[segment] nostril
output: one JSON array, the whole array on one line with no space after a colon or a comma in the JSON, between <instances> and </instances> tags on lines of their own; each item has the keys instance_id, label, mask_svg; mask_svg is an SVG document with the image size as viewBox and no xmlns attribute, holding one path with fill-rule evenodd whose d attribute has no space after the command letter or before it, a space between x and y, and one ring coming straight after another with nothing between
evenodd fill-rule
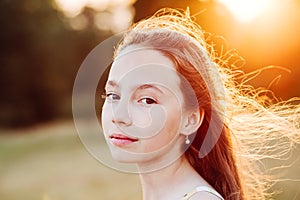
<instances>
[{"instance_id":1,"label":"nostril","mask_svg":"<svg viewBox=\"0 0 300 200\"><path fill-rule=\"evenodd\" d=\"M112 119L111 119L113 123L122 125L123 126L127 126L131 125L132 121L130 113L128 107L128 101L125 101L123 98L123 101L119 101L118 104L117 104L112 107Z\"/></svg>"},{"instance_id":2,"label":"nostril","mask_svg":"<svg viewBox=\"0 0 300 200\"><path fill-rule=\"evenodd\" d=\"M112 123L117 124L119 124L125 126L130 126L132 123L132 121L128 118L124 119L112 119Z\"/></svg>"}]
</instances>

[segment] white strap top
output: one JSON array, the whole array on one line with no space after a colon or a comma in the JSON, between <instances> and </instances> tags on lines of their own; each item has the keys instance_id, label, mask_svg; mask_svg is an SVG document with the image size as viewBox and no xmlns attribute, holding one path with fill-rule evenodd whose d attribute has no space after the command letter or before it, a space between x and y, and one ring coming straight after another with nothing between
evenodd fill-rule
<instances>
[{"instance_id":1,"label":"white strap top","mask_svg":"<svg viewBox=\"0 0 300 200\"><path fill-rule=\"evenodd\" d=\"M183 200L187 200L192 197L195 193L200 192L208 192L216 196L222 200L224 200L224 199L218 192L213 189L206 186L200 186L196 188L192 191L188 193L186 193L182 199Z\"/></svg>"}]
</instances>

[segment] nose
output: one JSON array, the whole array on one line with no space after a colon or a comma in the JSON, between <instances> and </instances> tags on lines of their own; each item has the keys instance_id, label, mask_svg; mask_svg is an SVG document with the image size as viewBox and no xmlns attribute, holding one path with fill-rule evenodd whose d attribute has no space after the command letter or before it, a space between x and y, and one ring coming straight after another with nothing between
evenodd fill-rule
<instances>
[{"instance_id":1,"label":"nose","mask_svg":"<svg viewBox=\"0 0 300 200\"><path fill-rule=\"evenodd\" d=\"M132 123L132 121L128 111L128 107L125 105L121 103L118 105L113 106L113 112L112 121L115 125L116 124L124 126L130 126Z\"/></svg>"}]
</instances>

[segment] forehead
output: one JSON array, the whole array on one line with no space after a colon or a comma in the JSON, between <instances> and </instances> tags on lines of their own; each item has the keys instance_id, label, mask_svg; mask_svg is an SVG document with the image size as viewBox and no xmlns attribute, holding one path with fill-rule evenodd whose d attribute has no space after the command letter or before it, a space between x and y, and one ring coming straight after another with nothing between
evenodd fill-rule
<instances>
[{"instance_id":1,"label":"forehead","mask_svg":"<svg viewBox=\"0 0 300 200\"><path fill-rule=\"evenodd\" d=\"M174 85L179 85L179 77L175 69L173 62L159 51L140 47L128 47L118 55L113 63L108 79L118 83L135 84L137 85L147 83L153 83L165 85L167 87L174 87Z\"/></svg>"}]
</instances>

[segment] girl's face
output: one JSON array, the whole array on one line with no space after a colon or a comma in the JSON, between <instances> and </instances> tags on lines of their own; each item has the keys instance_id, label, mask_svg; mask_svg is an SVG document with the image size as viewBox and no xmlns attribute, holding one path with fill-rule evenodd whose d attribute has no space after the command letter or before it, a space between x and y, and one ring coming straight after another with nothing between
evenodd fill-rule
<instances>
[{"instance_id":1,"label":"girl's face","mask_svg":"<svg viewBox=\"0 0 300 200\"><path fill-rule=\"evenodd\" d=\"M165 157L179 157L182 153L185 137L180 132L182 125L182 119L184 115L183 104L183 95L180 88L180 79L176 71L173 63L166 57L158 51L147 49L143 49L132 51L132 47L128 47L115 60L113 64L105 87L106 93L106 97L102 112L102 125L104 134L112 155L117 161L139 163L147 162L154 159L161 159Z\"/></svg>"}]
</instances>

